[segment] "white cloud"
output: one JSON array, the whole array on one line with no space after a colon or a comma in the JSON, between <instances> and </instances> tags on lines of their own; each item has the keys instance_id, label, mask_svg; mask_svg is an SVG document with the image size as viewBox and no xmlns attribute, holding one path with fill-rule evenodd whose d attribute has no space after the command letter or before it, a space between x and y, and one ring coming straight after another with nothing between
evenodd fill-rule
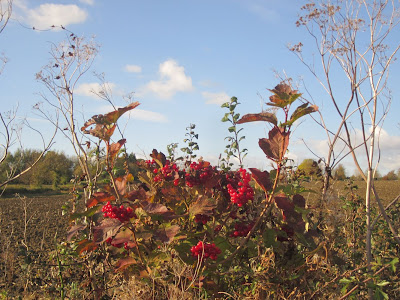
<instances>
[{"instance_id":1,"label":"white cloud","mask_svg":"<svg viewBox=\"0 0 400 300\"><path fill-rule=\"evenodd\" d=\"M206 104L214 104L221 105L224 103L229 101L230 99L230 97L224 92L216 93L206 92L202 92L202 96L206 99Z\"/></svg>"},{"instance_id":2,"label":"white cloud","mask_svg":"<svg viewBox=\"0 0 400 300\"><path fill-rule=\"evenodd\" d=\"M192 80L190 76L186 76L184 67L178 65L177 61L170 59L159 65L159 73L160 79L156 81L151 81L138 93L141 95L148 93L153 93L163 99L168 99L175 95L178 92L185 92L193 90Z\"/></svg>"},{"instance_id":3,"label":"white cloud","mask_svg":"<svg viewBox=\"0 0 400 300\"><path fill-rule=\"evenodd\" d=\"M80 2L88 5L94 5L95 1L93 0L80 0Z\"/></svg>"},{"instance_id":4,"label":"white cloud","mask_svg":"<svg viewBox=\"0 0 400 300\"><path fill-rule=\"evenodd\" d=\"M98 96L95 94L98 93L102 90L102 88L100 84L95 82L96 83L83 83L78 86L75 88L74 93L77 95L79 95L93 98L98 99ZM115 84L113 83L107 83L109 89L111 89L112 93L115 88Z\"/></svg>"},{"instance_id":5,"label":"white cloud","mask_svg":"<svg viewBox=\"0 0 400 300\"><path fill-rule=\"evenodd\" d=\"M128 114L131 118L139 120L147 121L151 122L164 123L168 122L168 120L166 116L160 113L136 108L132 110L128 113Z\"/></svg>"},{"instance_id":6,"label":"white cloud","mask_svg":"<svg viewBox=\"0 0 400 300\"><path fill-rule=\"evenodd\" d=\"M49 29L52 25L59 26L67 26L73 24L77 24L82 23L86 20L88 15L87 12L76 5L69 5L49 3L42 4L37 7L32 9L27 7L26 1L16 1L16 7L19 8L17 14L17 18L23 21L28 23L29 25L38 29Z\"/></svg>"},{"instance_id":7,"label":"white cloud","mask_svg":"<svg viewBox=\"0 0 400 300\"><path fill-rule=\"evenodd\" d=\"M129 64L125 66L124 69L126 72L135 73L141 73L142 69L140 66L136 65L129 65Z\"/></svg>"}]
</instances>

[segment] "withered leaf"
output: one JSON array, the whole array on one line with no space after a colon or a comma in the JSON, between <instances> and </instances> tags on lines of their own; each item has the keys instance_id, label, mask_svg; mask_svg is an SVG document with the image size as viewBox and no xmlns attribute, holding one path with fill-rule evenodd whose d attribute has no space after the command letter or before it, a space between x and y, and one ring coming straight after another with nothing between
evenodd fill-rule
<instances>
[{"instance_id":1,"label":"withered leaf","mask_svg":"<svg viewBox=\"0 0 400 300\"><path fill-rule=\"evenodd\" d=\"M120 108L114 111L104 115L94 115L91 119L87 121L81 129L84 133L93 135L108 142L114 131L116 126L115 124L120 117L122 115L126 112L138 106L140 102L134 102L122 108ZM87 128L92 125L95 125L95 127L91 129L87 130Z\"/></svg>"}]
</instances>

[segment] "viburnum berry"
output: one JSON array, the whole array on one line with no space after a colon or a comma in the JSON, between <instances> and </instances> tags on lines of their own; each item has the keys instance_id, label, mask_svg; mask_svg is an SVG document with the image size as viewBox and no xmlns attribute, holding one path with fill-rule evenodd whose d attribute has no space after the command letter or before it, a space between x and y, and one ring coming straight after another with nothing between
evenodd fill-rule
<instances>
[{"instance_id":1,"label":"viburnum berry","mask_svg":"<svg viewBox=\"0 0 400 300\"><path fill-rule=\"evenodd\" d=\"M148 165L153 168L154 166L153 173L157 175L154 177L154 181L157 182L164 180L169 181L174 180L175 176L176 173L179 172L179 169L175 163L173 164L168 160L166 160L165 165L161 168L158 169L149 161Z\"/></svg>"},{"instance_id":2,"label":"viburnum berry","mask_svg":"<svg viewBox=\"0 0 400 300\"><path fill-rule=\"evenodd\" d=\"M242 207L244 205L249 201L253 200L254 198L254 191L252 187L251 187L249 183L251 179L251 174L246 172L246 170L241 168L238 172L239 172L241 180L237 183L237 188L235 188L230 182L227 186L228 192L230 196L232 202L236 204L238 207Z\"/></svg>"},{"instance_id":3,"label":"viburnum berry","mask_svg":"<svg viewBox=\"0 0 400 300\"><path fill-rule=\"evenodd\" d=\"M130 207L125 208L123 205L119 206L112 206L110 202L107 202L102 208L102 212L104 213L104 217L109 218L117 219L121 222L129 221L131 218L136 217L136 216L132 208Z\"/></svg>"},{"instance_id":4,"label":"viburnum berry","mask_svg":"<svg viewBox=\"0 0 400 300\"><path fill-rule=\"evenodd\" d=\"M198 163L194 162L191 163L189 167L189 171L185 175L185 181L187 186L192 187L194 186L203 184L213 176L216 170L216 167L211 166L210 162L204 161L199 161Z\"/></svg>"},{"instance_id":5,"label":"viburnum berry","mask_svg":"<svg viewBox=\"0 0 400 300\"><path fill-rule=\"evenodd\" d=\"M200 240L197 245L191 247L191 252L194 257L200 257L209 258L213 260L216 260L218 255L222 252L221 251L214 243L212 244L208 243L204 243Z\"/></svg>"},{"instance_id":6,"label":"viburnum berry","mask_svg":"<svg viewBox=\"0 0 400 300\"><path fill-rule=\"evenodd\" d=\"M199 214L195 215L195 222L199 224L202 223L204 226L209 220L210 222L211 217L207 215L206 215Z\"/></svg>"},{"instance_id":7,"label":"viburnum berry","mask_svg":"<svg viewBox=\"0 0 400 300\"><path fill-rule=\"evenodd\" d=\"M254 223L247 224L242 222L239 222L235 224L235 231L230 234L231 237L241 237L248 236L246 235L250 232L254 225Z\"/></svg>"}]
</instances>

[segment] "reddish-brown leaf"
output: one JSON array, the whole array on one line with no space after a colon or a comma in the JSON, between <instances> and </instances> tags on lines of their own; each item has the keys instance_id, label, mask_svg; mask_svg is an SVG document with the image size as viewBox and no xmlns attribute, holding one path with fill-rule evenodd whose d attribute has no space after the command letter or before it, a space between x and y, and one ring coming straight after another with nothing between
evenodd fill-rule
<instances>
[{"instance_id":1,"label":"reddish-brown leaf","mask_svg":"<svg viewBox=\"0 0 400 300\"><path fill-rule=\"evenodd\" d=\"M273 129L269 131L269 139L263 138L259 140L259 145L269 159L273 160L277 162L283 157L287 149L289 142L289 138L290 132L285 132L283 128L274 127Z\"/></svg>"},{"instance_id":2,"label":"reddish-brown leaf","mask_svg":"<svg viewBox=\"0 0 400 300\"><path fill-rule=\"evenodd\" d=\"M114 162L117 155L122 146L125 144L126 140L127 139L122 139L117 142L110 145L109 148L109 157L111 165L111 169L114 165Z\"/></svg>"},{"instance_id":3,"label":"reddish-brown leaf","mask_svg":"<svg viewBox=\"0 0 400 300\"><path fill-rule=\"evenodd\" d=\"M118 231L121 228L122 224L119 220L107 218L107 219L102 220L98 226L93 227L93 237L95 242L97 243L101 243L108 239L109 238L114 236Z\"/></svg>"},{"instance_id":4,"label":"reddish-brown leaf","mask_svg":"<svg viewBox=\"0 0 400 300\"><path fill-rule=\"evenodd\" d=\"M155 232L153 237L165 243L169 243L174 239L175 235L179 232L180 228L178 225L173 225L171 226L166 228L160 229Z\"/></svg>"},{"instance_id":5,"label":"reddish-brown leaf","mask_svg":"<svg viewBox=\"0 0 400 300\"><path fill-rule=\"evenodd\" d=\"M252 176L253 178L262 189L266 192L267 192L272 188L272 184L269 173L270 172L264 171L263 172L255 168L250 168L248 169L252 172Z\"/></svg>"},{"instance_id":6,"label":"reddish-brown leaf","mask_svg":"<svg viewBox=\"0 0 400 300\"><path fill-rule=\"evenodd\" d=\"M153 149L152 154L149 155L159 164L161 164L160 167L165 165L166 161L166 159L165 155L161 152L159 152L155 149Z\"/></svg>"},{"instance_id":7,"label":"reddish-brown leaf","mask_svg":"<svg viewBox=\"0 0 400 300\"><path fill-rule=\"evenodd\" d=\"M279 194L275 196L274 195L274 200L277 206L277 207L286 212L290 211L294 211L294 204L289 200L285 194Z\"/></svg>"},{"instance_id":8,"label":"reddish-brown leaf","mask_svg":"<svg viewBox=\"0 0 400 300\"><path fill-rule=\"evenodd\" d=\"M126 185L127 187L127 182L131 181L133 178L132 174L128 174L121 177L115 178L115 184L118 191L119 195L124 196L127 192Z\"/></svg>"},{"instance_id":9,"label":"reddish-brown leaf","mask_svg":"<svg viewBox=\"0 0 400 300\"><path fill-rule=\"evenodd\" d=\"M204 195L199 195L198 199L190 206L188 212L192 215L202 214L203 215L212 215L213 211L213 209L215 209L217 205L214 200Z\"/></svg>"},{"instance_id":10,"label":"reddish-brown leaf","mask_svg":"<svg viewBox=\"0 0 400 300\"><path fill-rule=\"evenodd\" d=\"M103 140L108 141L112 135L115 129L117 121L121 115L130 110L133 109L139 105L139 102L134 102L122 108L120 108L114 111L104 115L94 115L91 119L87 121L81 129L84 133L93 135ZM87 130L87 128L92 125L95 125L95 127L91 129Z\"/></svg>"},{"instance_id":11,"label":"reddish-brown leaf","mask_svg":"<svg viewBox=\"0 0 400 300\"><path fill-rule=\"evenodd\" d=\"M111 201L115 201L116 200L115 196L105 192L95 192L89 200L88 200L86 205L88 209L89 208L92 207L98 204L99 203Z\"/></svg>"},{"instance_id":12,"label":"reddish-brown leaf","mask_svg":"<svg viewBox=\"0 0 400 300\"><path fill-rule=\"evenodd\" d=\"M81 254L86 251L87 252L91 252L97 249L98 246L92 241L88 240L89 239L85 239L81 241L80 241L77 246L76 251L79 254Z\"/></svg>"},{"instance_id":13,"label":"reddish-brown leaf","mask_svg":"<svg viewBox=\"0 0 400 300\"><path fill-rule=\"evenodd\" d=\"M140 187L135 190L130 191L126 196L127 200L134 202L136 200L145 200L148 198L146 190L142 187Z\"/></svg>"},{"instance_id":14,"label":"reddish-brown leaf","mask_svg":"<svg viewBox=\"0 0 400 300\"><path fill-rule=\"evenodd\" d=\"M143 209L147 214L155 216L159 216L163 219L168 220L174 219L178 217L173 211L167 210L169 209L165 206L159 203L149 203L145 201L141 204L143 204Z\"/></svg>"},{"instance_id":15,"label":"reddish-brown leaf","mask_svg":"<svg viewBox=\"0 0 400 300\"><path fill-rule=\"evenodd\" d=\"M128 258L122 258L116 263L116 267L115 272L119 272L123 271L128 267L132 265L137 263L137 262L134 258L130 257L126 257Z\"/></svg>"},{"instance_id":16,"label":"reddish-brown leaf","mask_svg":"<svg viewBox=\"0 0 400 300\"><path fill-rule=\"evenodd\" d=\"M264 113L252 114L247 114L242 117L237 123L238 124L257 121L264 121L277 125L277 118L275 114L267 112L262 112Z\"/></svg>"}]
</instances>

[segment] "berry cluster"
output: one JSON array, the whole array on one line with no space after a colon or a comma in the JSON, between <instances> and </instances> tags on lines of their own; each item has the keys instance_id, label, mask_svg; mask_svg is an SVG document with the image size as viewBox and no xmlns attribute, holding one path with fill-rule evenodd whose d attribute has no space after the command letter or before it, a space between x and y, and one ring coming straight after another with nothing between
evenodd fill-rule
<instances>
[{"instance_id":1,"label":"berry cluster","mask_svg":"<svg viewBox=\"0 0 400 300\"><path fill-rule=\"evenodd\" d=\"M242 237L247 236L247 235L253 227L254 225L254 223L247 224L242 222L238 223L236 223L234 227L235 227L235 231L230 234L231 237Z\"/></svg>"},{"instance_id":2,"label":"berry cluster","mask_svg":"<svg viewBox=\"0 0 400 300\"><path fill-rule=\"evenodd\" d=\"M136 216L132 208L130 207L125 208L123 205L119 206L112 206L108 201L102 208L102 212L104 213L104 217L109 218L117 219L121 222L129 221L132 217L136 217Z\"/></svg>"},{"instance_id":3,"label":"berry cluster","mask_svg":"<svg viewBox=\"0 0 400 300\"><path fill-rule=\"evenodd\" d=\"M185 181L187 186L190 187L203 184L209 179L212 177L216 169L216 167L212 167L209 162L203 161L199 161L198 163L194 162L191 163L189 167L190 168L189 172L185 174Z\"/></svg>"},{"instance_id":4,"label":"berry cluster","mask_svg":"<svg viewBox=\"0 0 400 300\"><path fill-rule=\"evenodd\" d=\"M214 243L212 244L208 243L204 243L200 240L197 245L190 248L191 252L194 257L200 256L200 257L204 256L205 258L209 258L213 260L216 260L218 255L222 252L221 251Z\"/></svg>"},{"instance_id":5,"label":"berry cluster","mask_svg":"<svg viewBox=\"0 0 400 300\"><path fill-rule=\"evenodd\" d=\"M207 222L211 220L211 217L207 215L198 214L196 215L195 216L195 221L196 223L205 225Z\"/></svg>"},{"instance_id":6,"label":"berry cluster","mask_svg":"<svg viewBox=\"0 0 400 300\"><path fill-rule=\"evenodd\" d=\"M153 173L157 175L154 178L154 182L159 182L163 180L170 181L174 179L175 177L176 172L180 172L176 164L171 164L170 160L166 160L165 165L161 168L158 169L156 163L153 159L152 161L148 160L146 162L148 166L154 168Z\"/></svg>"},{"instance_id":7,"label":"berry cluster","mask_svg":"<svg viewBox=\"0 0 400 300\"><path fill-rule=\"evenodd\" d=\"M235 188L230 182L227 186L228 192L230 196L232 202L238 205L238 207L242 207L244 205L249 201L253 200L254 198L254 191L250 185L249 183L251 179L251 174L246 172L246 170L241 168L240 170L239 168L239 173L241 178L237 185L239 187Z\"/></svg>"}]
</instances>

